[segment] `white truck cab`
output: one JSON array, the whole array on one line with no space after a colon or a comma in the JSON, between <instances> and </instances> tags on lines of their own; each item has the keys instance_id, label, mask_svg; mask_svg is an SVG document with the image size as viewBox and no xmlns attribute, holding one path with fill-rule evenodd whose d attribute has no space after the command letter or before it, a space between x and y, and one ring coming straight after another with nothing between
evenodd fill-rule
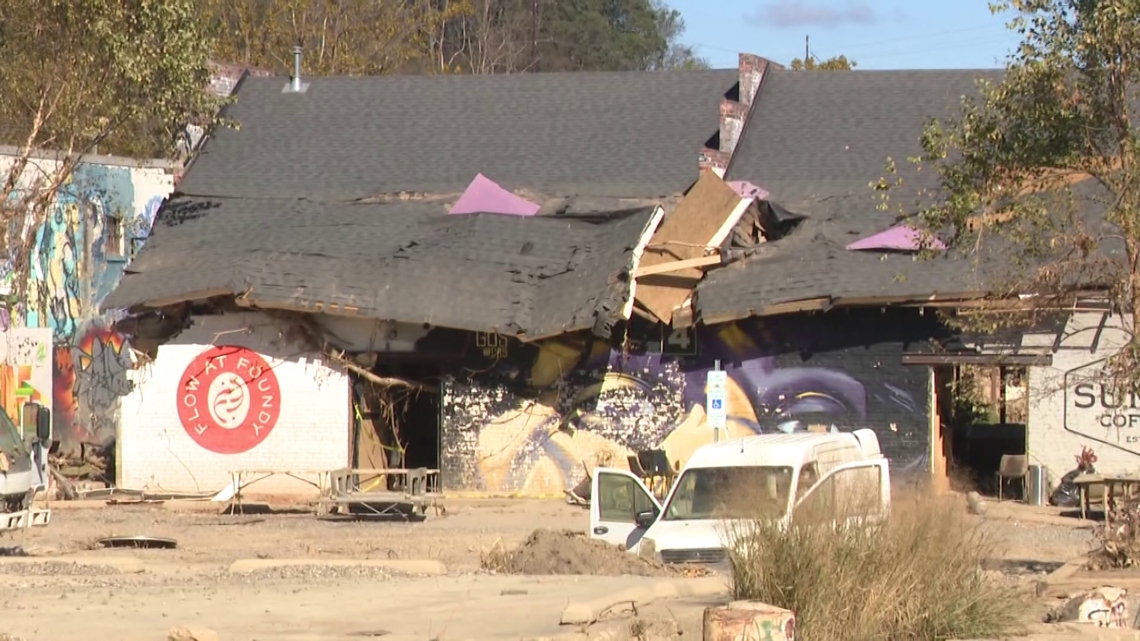
<instances>
[{"instance_id":1,"label":"white truck cab","mask_svg":"<svg viewBox=\"0 0 1140 641\"><path fill-rule=\"evenodd\" d=\"M732 526L768 516L790 523L794 513L813 502L844 506L845 517L874 518L885 516L890 506L889 465L881 452L876 434L868 428L846 433L765 434L705 445L694 452L661 505L640 479L626 469L596 468L591 482L590 537L623 546L633 553L651 553L665 563L718 563L726 558L727 533L740 530Z\"/></svg>"}]
</instances>

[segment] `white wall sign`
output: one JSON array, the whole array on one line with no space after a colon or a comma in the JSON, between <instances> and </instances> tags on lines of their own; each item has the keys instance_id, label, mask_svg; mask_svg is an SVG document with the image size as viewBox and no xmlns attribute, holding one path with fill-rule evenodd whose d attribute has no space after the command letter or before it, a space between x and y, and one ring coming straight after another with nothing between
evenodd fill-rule
<instances>
[{"instance_id":1,"label":"white wall sign","mask_svg":"<svg viewBox=\"0 0 1140 641\"><path fill-rule=\"evenodd\" d=\"M706 388L707 401L706 406L707 419L710 426L717 430L725 428L727 419L726 395L727 389L727 372L720 370L712 370L707 373Z\"/></svg>"}]
</instances>

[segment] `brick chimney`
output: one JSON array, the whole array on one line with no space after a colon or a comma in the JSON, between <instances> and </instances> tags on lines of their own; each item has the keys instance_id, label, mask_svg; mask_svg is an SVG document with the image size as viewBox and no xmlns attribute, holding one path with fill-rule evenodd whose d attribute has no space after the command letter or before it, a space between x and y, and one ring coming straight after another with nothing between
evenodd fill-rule
<instances>
[{"instance_id":1,"label":"brick chimney","mask_svg":"<svg viewBox=\"0 0 1140 641\"><path fill-rule=\"evenodd\" d=\"M771 67L782 68L778 64L753 54L741 53L739 57L738 69L739 76L737 85L722 98L719 109L719 130L716 138L717 148L704 147L698 159L701 170L711 170L723 177L742 134L763 80L766 70Z\"/></svg>"}]
</instances>

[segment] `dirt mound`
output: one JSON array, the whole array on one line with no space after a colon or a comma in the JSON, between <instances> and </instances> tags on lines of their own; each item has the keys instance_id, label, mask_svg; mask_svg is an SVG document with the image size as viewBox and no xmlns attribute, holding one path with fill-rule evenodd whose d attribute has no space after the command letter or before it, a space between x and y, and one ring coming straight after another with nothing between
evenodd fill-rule
<instances>
[{"instance_id":1,"label":"dirt mound","mask_svg":"<svg viewBox=\"0 0 1140 641\"><path fill-rule=\"evenodd\" d=\"M692 568L666 566L636 556L622 548L588 538L582 533L570 530L558 531L540 529L535 531L519 546L512 550L505 550L497 546L482 556L483 569L509 574L530 575L601 575L668 576L691 575L696 571Z\"/></svg>"}]
</instances>

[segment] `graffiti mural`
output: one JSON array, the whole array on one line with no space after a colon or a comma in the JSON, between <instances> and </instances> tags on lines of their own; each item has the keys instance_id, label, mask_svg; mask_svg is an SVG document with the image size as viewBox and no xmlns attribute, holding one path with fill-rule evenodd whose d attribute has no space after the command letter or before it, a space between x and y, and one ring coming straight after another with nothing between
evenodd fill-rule
<instances>
[{"instance_id":1,"label":"graffiti mural","mask_svg":"<svg viewBox=\"0 0 1140 641\"><path fill-rule=\"evenodd\" d=\"M115 437L117 424L119 399L131 391L133 385L126 374L133 366L125 338L100 319L81 324L73 344L57 344L55 351L55 378L53 384L53 393L56 410L56 434L65 446L73 447L81 443L105 445Z\"/></svg>"},{"instance_id":2,"label":"graffiti mural","mask_svg":"<svg viewBox=\"0 0 1140 641\"><path fill-rule=\"evenodd\" d=\"M937 325L909 312L882 314L873 312L779 320L751 320L705 328L696 333L697 355L669 356L634 345L619 350L603 343L576 344L565 339L536 345L537 354L522 353L477 376L453 376L445 386L443 468L446 482L458 487L492 491L550 493L569 488L581 480L585 465L625 465L628 456L647 449L664 449L670 461L682 466L695 449L713 440L704 409L706 375L719 359L728 377L728 432L730 437L776 432L876 430L884 451L900 474L926 471L929 464L929 385L927 368L902 366L901 355L910 343L926 341L938 333ZM519 359L530 357L530 366L520 369Z\"/></svg>"},{"instance_id":3,"label":"graffiti mural","mask_svg":"<svg viewBox=\"0 0 1140 641\"><path fill-rule=\"evenodd\" d=\"M131 390L125 373L132 365L125 339L111 330L113 317L99 314L99 304L119 280L128 261L148 235L157 210L173 188L173 172L158 165L85 163L77 166L69 180L61 187L46 221L34 231L35 251L31 266L26 325L51 329L55 349L49 348L49 358L54 355L56 380L49 386L56 408L56 433L65 452L76 449L80 443L108 444L116 432L118 399ZM2 283L10 292L11 264L3 270ZM12 159L0 156L0 171Z\"/></svg>"},{"instance_id":4,"label":"graffiti mural","mask_svg":"<svg viewBox=\"0 0 1140 641\"><path fill-rule=\"evenodd\" d=\"M53 404L50 391L52 383L52 338L50 330L37 328L10 328L0 334L0 404L7 415L21 429L22 407L29 402L35 402L51 409Z\"/></svg>"}]
</instances>

